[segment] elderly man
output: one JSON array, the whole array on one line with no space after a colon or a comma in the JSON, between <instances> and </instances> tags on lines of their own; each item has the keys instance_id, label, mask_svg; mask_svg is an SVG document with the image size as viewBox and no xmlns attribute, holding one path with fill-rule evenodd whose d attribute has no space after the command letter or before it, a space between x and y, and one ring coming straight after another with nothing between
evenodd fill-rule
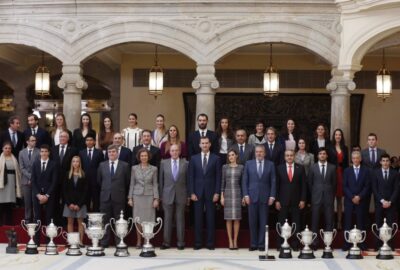
<instances>
[{"instance_id":1,"label":"elderly man","mask_svg":"<svg viewBox=\"0 0 400 270\"><path fill-rule=\"evenodd\" d=\"M250 144L247 143L247 134L245 130L243 129L237 129L235 133L235 137L236 143L233 144L230 149L232 149L239 153L239 163L245 165L248 160L254 159L254 145Z\"/></svg>"}]
</instances>

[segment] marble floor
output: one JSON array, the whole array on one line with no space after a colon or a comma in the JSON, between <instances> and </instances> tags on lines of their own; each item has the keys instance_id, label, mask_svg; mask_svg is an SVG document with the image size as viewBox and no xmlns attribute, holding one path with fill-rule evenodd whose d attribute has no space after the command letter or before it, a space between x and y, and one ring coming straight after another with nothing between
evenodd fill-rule
<instances>
[{"instance_id":1,"label":"marble floor","mask_svg":"<svg viewBox=\"0 0 400 270\"><path fill-rule=\"evenodd\" d=\"M335 259L320 259L321 251L315 253L317 259L311 260L303 260L297 259L298 253L293 251L294 259L278 259L274 261L259 261L258 256L261 252L250 252L246 249L241 249L236 251L232 251L227 249L218 249L211 251L204 249L195 251L189 248L182 251L177 251L176 249L162 250L156 249L157 257L153 258L145 258L139 257L139 250L134 249L130 249L131 257L119 258L113 256L114 249L110 248L106 249L106 256L102 257L88 257L84 255L77 257L66 256L64 251L57 256L52 256L44 255L42 251L37 255L25 255L22 251L18 254L5 254L6 244L0 244L0 269L13 270L34 270L38 269L55 270L81 270L88 269L101 270L105 269L109 270L136 269L169 269L177 270L181 269L200 270L216 270L227 269L231 270L244 269L249 270L268 269L279 270L277 269L292 270L294 266L299 269L316 270L336 270L340 269L351 270L396 270L400 269L400 257L396 256L394 260L384 261L376 260L374 256L365 256L363 260L349 260L345 259L346 253L336 249L334 253ZM272 251L271 254L277 256L277 251Z\"/></svg>"}]
</instances>

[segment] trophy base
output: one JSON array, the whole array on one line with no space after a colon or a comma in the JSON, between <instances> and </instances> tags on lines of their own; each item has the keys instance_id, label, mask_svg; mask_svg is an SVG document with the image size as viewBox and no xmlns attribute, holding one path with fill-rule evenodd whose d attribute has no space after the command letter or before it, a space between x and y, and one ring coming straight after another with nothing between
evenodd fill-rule
<instances>
[{"instance_id":1,"label":"trophy base","mask_svg":"<svg viewBox=\"0 0 400 270\"><path fill-rule=\"evenodd\" d=\"M87 250L86 254L87 256L96 257L105 256L104 250L101 248L90 248L90 246Z\"/></svg>"},{"instance_id":2,"label":"trophy base","mask_svg":"<svg viewBox=\"0 0 400 270\"><path fill-rule=\"evenodd\" d=\"M9 254L17 254L18 252L18 248L16 247L6 247L6 253Z\"/></svg>"},{"instance_id":3,"label":"trophy base","mask_svg":"<svg viewBox=\"0 0 400 270\"><path fill-rule=\"evenodd\" d=\"M394 259L394 256L390 254L378 254L376 257L376 259L385 260L389 260Z\"/></svg>"},{"instance_id":4,"label":"trophy base","mask_svg":"<svg viewBox=\"0 0 400 270\"><path fill-rule=\"evenodd\" d=\"M323 254L321 258L329 259L334 258L332 251L323 251Z\"/></svg>"},{"instance_id":5,"label":"trophy base","mask_svg":"<svg viewBox=\"0 0 400 270\"><path fill-rule=\"evenodd\" d=\"M279 258L284 258L284 259L288 258L292 258L291 250L290 247L281 247L280 249Z\"/></svg>"},{"instance_id":6,"label":"trophy base","mask_svg":"<svg viewBox=\"0 0 400 270\"><path fill-rule=\"evenodd\" d=\"M37 247L27 247L25 251L25 254L38 254L38 250Z\"/></svg>"},{"instance_id":7,"label":"trophy base","mask_svg":"<svg viewBox=\"0 0 400 270\"><path fill-rule=\"evenodd\" d=\"M155 251L153 250L149 251L142 251L139 256L142 257L156 257Z\"/></svg>"},{"instance_id":8,"label":"trophy base","mask_svg":"<svg viewBox=\"0 0 400 270\"><path fill-rule=\"evenodd\" d=\"M116 250L114 254L114 256L119 257L126 257L130 255L128 251L127 247L118 247L117 245Z\"/></svg>"},{"instance_id":9,"label":"trophy base","mask_svg":"<svg viewBox=\"0 0 400 270\"><path fill-rule=\"evenodd\" d=\"M275 256L271 255L259 255L259 261L271 261L275 260Z\"/></svg>"},{"instance_id":10,"label":"trophy base","mask_svg":"<svg viewBox=\"0 0 400 270\"><path fill-rule=\"evenodd\" d=\"M81 250L78 248L72 248L70 247L66 253L66 255L71 256L81 256L82 254Z\"/></svg>"},{"instance_id":11,"label":"trophy base","mask_svg":"<svg viewBox=\"0 0 400 270\"><path fill-rule=\"evenodd\" d=\"M363 259L363 256L360 254L353 254L349 253L346 257L346 259Z\"/></svg>"},{"instance_id":12,"label":"trophy base","mask_svg":"<svg viewBox=\"0 0 400 270\"><path fill-rule=\"evenodd\" d=\"M57 255L59 254L57 250L57 246L47 246L45 251L45 255Z\"/></svg>"},{"instance_id":13,"label":"trophy base","mask_svg":"<svg viewBox=\"0 0 400 270\"><path fill-rule=\"evenodd\" d=\"M310 252L305 252L301 251L299 256L297 257L300 259L315 259L315 256L312 251Z\"/></svg>"}]
</instances>

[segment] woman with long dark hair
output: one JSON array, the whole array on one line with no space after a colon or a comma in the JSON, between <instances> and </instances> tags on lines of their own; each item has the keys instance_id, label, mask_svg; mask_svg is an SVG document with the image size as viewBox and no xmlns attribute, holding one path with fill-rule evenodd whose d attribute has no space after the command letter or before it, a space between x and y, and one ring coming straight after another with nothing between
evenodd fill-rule
<instances>
[{"instance_id":1,"label":"woman with long dark hair","mask_svg":"<svg viewBox=\"0 0 400 270\"><path fill-rule=\"evenodd\" d=\"M280 137L279 139L281 142L285 150L294 150L294 152L297 148L298 135L295 122L292 118L289 118L286 122L286 126L284 127Z\"/></svg>"},{"instance_id":2,"label":"woman with long dark hair","mask_svg":"<svg viewBox=\"0 0 400 270\"><path fill-rule=\"evenodd\" d=\"M86 135L90 132L95 139L96 137L96 132L92 127L92 123L91 116L87 113L85 113L81 115L80 122L80 127L74 130L72 138L72 142L74 147L79 151L80 151L86 148L85 139Z\"/></svg>"},{"instance_id":3,"label":"woman with long dark hair","mask_svg":"<svg viewBox=\"0 0 400 270\"><path fill-rule=\"evenodd\" d=\"M112 120L110 116L105 116L100 127L100 131L97 137L97 148L101 149L103 152L107 151L107 147L113 143L113 139L114 133L113 124Z\"/></svg>"},{"instance_id":4,"label":"woman with long dark hair","mask_svg":"<svg viewBox=\"0 0 400 270\"><path fill-rule=\"evenodd\" d=\"M63 113L57 113L55 117L55 127L52 129L51 134L52 141L52 145L56 146L60 144L59 137L61 132L64 131L68 133L69 134L69 138L72 138L72 132L69 130L68 130L66 121L65 116Z\"/></svg>"},{"instance_id":5,"label":"woman with long dark hair","mask_svg":"<svg viewBox=\"0 0 400 270\"><path fill-rule=\"evenodd\" d=\"M218 149L218 153L221 159L221 165L225 164L227 159L227 155L228 151L234 142L234 138L233 133L229 119L226 117L224 117L220 119L216 132L218 137L218 144L219 142Z\"/></svg>"},{"instance_id":6,"label":"woman with long dark hair","mask_svg":"<svg viewBox=\"0 0 400 270\"><path fill-rule=\"evenodd\" d=\"M310 146L310 151L314 156L314 161L317 162L318 158L318 149L322 147L324 147L328 150L330 146L329 133L327 128L324 124L320 123L321 124L318 124L316 129L315 132L315 136L313 140L311 141Z\"/></svg>"}]
</instances>

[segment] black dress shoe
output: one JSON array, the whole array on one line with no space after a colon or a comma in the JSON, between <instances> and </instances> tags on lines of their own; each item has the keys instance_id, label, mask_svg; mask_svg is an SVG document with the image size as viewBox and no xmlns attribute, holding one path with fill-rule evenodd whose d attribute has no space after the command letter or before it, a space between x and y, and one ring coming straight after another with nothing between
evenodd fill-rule
<instances>
[{"instance_id":1,"label":"black dress shoe","mask_svg":"<svg viewBox=\"0 0 400 270\"><path fill-rule=\"evenodd\" d=\"M261 247L257 249L260 251L265 251L265 248Z\"/></svg>"},{"instance_id":2,"label":"black dress shoe","mask_svg":"<svg viewBox=\"0 0 400 270\"><path fill-rule=\"evenodd\" d=\"M251 247L250 246L249 251L254 251L258 249L255 247Z\"/></svg>"},{"instance_id":3,"label":"black dress shoe","mask_svg":"<svg viewBox=\"0 0 400 270\"><path fill-rule=\"evenodd\" d=\"M165 250L170 248L170 246L169 245L165 245L163 244L160 248L161 250Z\"/></svg>"},{"instance_id":4,"label":"black dress shoe","mask_svg":"<svg viewBox=\"0 0 400 270\"><path fill-rule=\"evenodd\" d=\"M210 250L215 250L215 247L213 246L207 246L207 249Z\"/></svg>"},{"instance_id":5,"label":"black dress shoe","mask_svg":"<svg viewBox=\"0 0 400 270\"><path fill-rule=\"evenodd\" d=\"M193 249L195 250L199 250L203 247L199 246L194 246Z\"/></svg>"},{"instance_id":6,"label":"black dress shoe","mask_svg":"<svg viewBox=\"0 0 400 270\"><path fill-rule=\"evenodd\" d=\"M186 248L183 246L178 246L177 249L180 250L184 250Z\"/></svg>"}]
</instances>

